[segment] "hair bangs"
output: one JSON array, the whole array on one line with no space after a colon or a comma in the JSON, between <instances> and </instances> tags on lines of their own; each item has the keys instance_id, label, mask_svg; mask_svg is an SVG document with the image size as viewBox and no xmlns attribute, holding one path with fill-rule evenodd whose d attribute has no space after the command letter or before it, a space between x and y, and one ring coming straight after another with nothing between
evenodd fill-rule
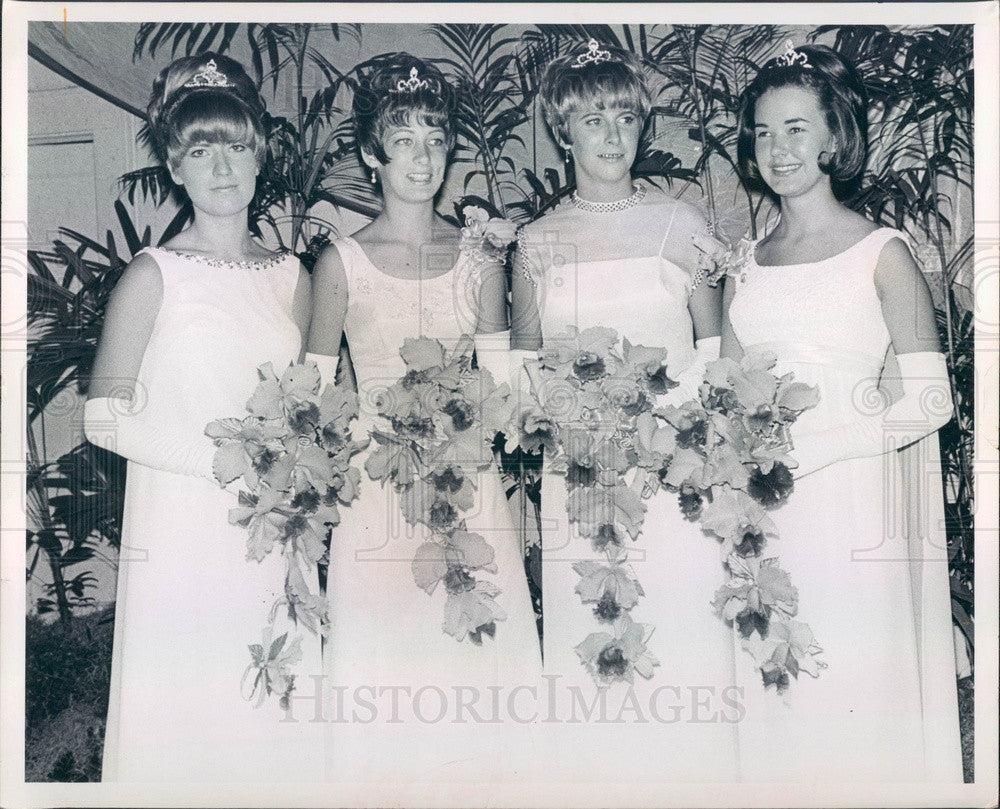
<instances>
[{"instance_id":1,"label":"hair bangs","mask_svg":"<svg viewBox=\"0 0 1000 809\"><path fill-rule=\"evenodd\" d=\"M390 106L384 112L379 129L383 134L390 127L405 127L415 122L423 126L441 128L445 133L450 141L451 135L451 121L447 110L442 108L440 104L415 104L409 103Z\"/></svg>"},{"instance_id":2,"label":"hair bangs","mask_svg":"<svg viewBox=\"0 0 1000 809\"><path fill-rule=\"evenodd\" d=\"M830 175L838 196L848 193L863 173L868 151L867 94L862 79L850 62L828 47L816 45L804 45L797 50L808 59L809 67L798 64L784 64L778 59L773 59L762 68L743 94L737 118L738 122L737 156L739 169L745 180L755 182L761 179L755 156L755 109L757 101L768 91L791 87L799 87L813 92L825 114L828 127L837 141L837 149L828 161L820 163L821 170Z\"/></svg>"},{"instance_id":3,"label":"hair bangs","mask_svg":"<svg viewBox=\"0 0 1000 809\"><path fill-rule=\"evenodd\" d=\"M198 93L185 98L171 113L168 129L167 150L170 161L175 164L187 149L196 143L244 143L250 147L259 161L262 156L265 144L263 131L245 106L232 95L220 93Z\"/></svg>"},{"instance_id":4,"label":"hair bangs","mask_svg":"<svg viewBox=\"0 0 1000 809\"><path fill-rule=\"evenodd\" d=\"M393 95L380 112L370 133L372 140L366 147L382 164L387 164L389 159L383 148L381 141L387 130L393 127L406 127L416 123L423 126L439 128L445 133L445 140L449 150L454 144L454 135L450 111L441 96L426 91L419 93Z\"/></svg>"},{"instance_id":5,"label":"hair bangs","mask_svg":"<svg viewBox=\"0 0 1000 809\"><path fill-rule=\"evenodd\" d=\"M577 70L570 65L556 64L547 74L543 96L543 112L549 125L561 140L568 143L568 119L571 113L586 109L609 110L630 110L644 120L650 112L651 100L647 84L640 70L630 62L611 61Z\"/></svg>"}]
</instances>

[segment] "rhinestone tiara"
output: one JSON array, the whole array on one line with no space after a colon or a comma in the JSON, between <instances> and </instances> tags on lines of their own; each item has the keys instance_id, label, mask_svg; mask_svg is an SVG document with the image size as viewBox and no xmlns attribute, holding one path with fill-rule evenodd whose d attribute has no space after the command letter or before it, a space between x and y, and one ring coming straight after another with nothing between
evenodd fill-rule
<instances>
[{"instance_id":1,"label":"rhinestone tiara","mask_svg":"<svg viewBox=\"0 0 1000 809\"><path fill-rule=\"evenodd\" d=\"M405 93L414 93L421 89L428 88L430 83L427 80L419 78L418 70L415 66L411 68L408 79L398 81L396 87L396 92Z\"/></svg>"},{"instance_id":2,"label":"rhinestone tiara","mask_svg":"<svg viewBox=\"0 0 1000 809\"><path fill-rule=\"evenodd\" d=\"M202 72L197 73L186 83L183 86L187 88L208 87L215 87L226 88L235 87L228 80L227 76L217 69L216 63L214 59L210 59Z\"/></svg>"},{"instance_id":3,"label":"rhinestone tiara","mask_svg":"<svg viewBox=\"0 0 1000 809\"><path fill-rule=\"evenodd\" d=\"M597 39L591 38L588 43L588 51L577 56L575 63L571 65L571 68L576 69L582 68L589 64L598 64L612 60L610 51L600 49Z\"/></svg>"},{"instance_id":4,"label":"rhinestone tiara","mask_svg":"<svg viewBox=\"0 0 1000 809\"><path fill-rule=\"evenodd\" d=\"M807 54L795 49L791 40L786 40L785 44L786 48L785 52L775 58L775 64L781 67L792 67L797 65L804 69L812 69L813 66L809 63Z\"/></svg>"}]
</instances>

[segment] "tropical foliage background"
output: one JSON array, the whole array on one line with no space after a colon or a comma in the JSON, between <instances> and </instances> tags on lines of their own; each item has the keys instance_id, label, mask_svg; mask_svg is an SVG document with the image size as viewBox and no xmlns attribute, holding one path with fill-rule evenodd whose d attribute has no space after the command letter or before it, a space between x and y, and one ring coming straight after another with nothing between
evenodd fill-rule
<instances>
[{"instance_id":1,"label":"tropical foliage background","mask_svg":"<svg viewBox=\"0 0 1000 809\"><path fill-rule=\"evenodd\" d=\"M806 30L769 26L668 26L438 24L427 29L440 45L438 63L458 87L458 139L449 181L464 195L459 205L443 204L442 214L455 217L461 204L472 202L524 224L553 207L573 189L572 167L562 163L541 123L537 99L539 72L551 58L588 37L635 51L647 65L656 90L655 107L634 171L675 194L702 199L719 234L731 239L766 228L774 203L761 190L743 186L735 173L736 113L739 96L760 65L784 48L785 39L828 43L860 67L871 96L871 154L867 171L848 203L874 220L908 232L934 292L939 328L948 357L956 417L940 432L955 621L972 653L973 646L973 297L972 293L973 71L971 26L890 27L828 26ZM28 780L97 780L114 608L94 612L92 559L117 553L125 466L121 459L84 442L54 460L45 453L45 422L67 391L85 391L108 296L129 259L145 245L164 242L184 226L190 213L183 204L163 233L138 232L123 201L162 204L172 195L169 178L160 167L152 166L123 175L115 210L125 240L64 230L49 250L30 252L28 383L28 576L45 567L50 581L28 624ZM351 93L375 61L340 65L336 53L316 47L317 35L361 42L364 25L143 23L133 43L133 61L244 47L253 56L248 67L267 97L291 93L293 114L271 116L267 158L250 224L269 243L293 249L308 264L337 231L333 214L346 211L370 218L379 206L359 162L349 119ZM537 457L502 456L512 495L517 497L531 537L538 496ZM525 561L533 583L539 580L538 544L528 542ZM966 776L971 779L971 742L967 737ZM971 679L962 694L971 699Z\"/></svg>"}]
</instances>

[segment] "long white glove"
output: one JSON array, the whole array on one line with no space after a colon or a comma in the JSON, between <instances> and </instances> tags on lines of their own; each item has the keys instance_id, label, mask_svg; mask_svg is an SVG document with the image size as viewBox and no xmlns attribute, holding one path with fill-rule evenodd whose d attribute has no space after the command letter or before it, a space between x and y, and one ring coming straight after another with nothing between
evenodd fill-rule
<instances>
[{"instance_id":1,"label":"long white glove","mask_svg":"<svg viewBox=\"0 0 1000 809\"><path fill-rule=\"evenodd\" d=\"M721 336L715 336L700 339L695 342L695 356L690 365L674 379L679 385L669 391L662 400L664 406L669 405L679 406L687 401L699 398L699 389L704 380L707 363L719 359L721 347Z\"/></svg>"},{"instance_id":2,"label":"long white glove","mask_svg":"<svg viewBox=\"0 0 1000 809\"><path fill-rule=\"evenodd\" d=\"M489 371L497 385L507 382L509 375L510 349L510 330L486 334L475 333L474 338L478 368Z\"/></svg>"},{"instance_id":3,"label":"long white glove","mask_svg":"<svg viewBox=\"0 0 1000 809\"><path fill-rule=\"evenodd\" d=\"M330 386L335 384L338 367L340 358L339 354L333 356L323 355L307 352L304 358L306 362L314 362L317 366L321 376L320 394L328 383Z\"/></svg>"},{"instance_id":4,"label":"long white glove","mask_svg":"<svg viewBox=\"0 0 1000 809\"><path fill-rule=\"evenodd\" d=\"M144 412L133 412L132 400L121 398L94 398L87 401L84 408L84 427L86 436L91 443L116 453L134 462L153 468L178 474L205 478L218 485L211 468L216 449L211 440L202 434L181 433L146 418Z\"/></svg>"},{"instance_id":5,"label":"long white glove","mask_svg":"<svg viewBox=\"0 0 1000 809\"><path fill-rule=\"evenodd\" d=\"M525 360L537 363L539 350L512 349L509 353L508 374L508 383L511 389L511 395L519 406L526 406L532 399L533 394L529 375L525 367Z\"/></svg>"},{"instance_id":6,"label":"long white glove","mask_svg":"<svg viewBox=\"0 0 1000 809\"><path fill-rule=\"evenodd\" d=\"M835 462L847 459L880 455L903 447L933 433L949 421L953 411L946 360L943 354L935 352L916 352L897 356L904 396L879 414L862 416L847 424L796 438L792 426L792 457L800 464L794 471L795 477L801 477Z\"/></svg>"}]
</instances>

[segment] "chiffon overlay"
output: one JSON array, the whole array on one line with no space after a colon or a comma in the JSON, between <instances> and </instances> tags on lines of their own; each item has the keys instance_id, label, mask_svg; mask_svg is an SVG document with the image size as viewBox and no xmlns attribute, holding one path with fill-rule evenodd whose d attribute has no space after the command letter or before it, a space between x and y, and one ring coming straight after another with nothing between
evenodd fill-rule
<instances>
[{"instance_id":1,"label":"chiffon overlay","mask_svg":"<svg viewBox=\"0 0 1000 809\"><path fill-rule=\"evenodd\" d=\"M733 781L736 777L735 725L739 699L733 688L733 652L729 628L712 612L711 599L724 579L718 544L681 516L676 494L662 490L646 502L645 522L637 541L627 545L628 560L646 594L629 613L635 622L654 628L646 647L661 662L649 681L636 674L634 685L618 682L601 692L574 650L590 633L609 630L574 591L581 578L572 568L574 562L601 558L567 519L565 478L545 472L542 484L544 659L549 712L543 725L548 779L577 782L673 784L688 781ZM665 233L657 255L589 260L576 256L575 248L545 237L547 217L525 229L528 242L541 246L536 291L544 344L550 345L571 326L581 330L595 326L611 327L633 344L667 348L668 373L674 377L694 360L694 335L688 304L692 284L690 273L660 256L669 239L691 238L670 232L673 200L661 204L608 213L587 213L596 232L613 234L627 251L629 236L649 227ZM569 261L560 251L573 250Z\"/></svg>"},{"instance_id":2,"label":"chiffon overlay","mask_svg":"<svg viewBox=\"0 0 1000 809\"><path fill-rule=\"evenodd\" d=\"M246 560L247 531L227 521L237 497L207 479L167 472L129 461L118 577L113 661L103 774L104 781L234 782L315 780L322 762L320 725L286 721L275 697L257 708L241 694L241 679L251 659L247 645L258 642L273 601L283 593L284 563L276 552L260 563ZM225 263L187 256L164 249L146 249L161 271L164 297L137 377L136 396L146 422L173 434L202 438L210 420L241 416L258 381L257 367L270 360L278 372L298 356L301 338L290 312L300 264L291 254L259 263ZM304 632L300 672L320 672L319 640Z\"/></svg>"},{"instance_id":3,"label":"chiffon overlay","mask_svg":"<svg viewBox=\"0 0 1000 809\"><path fill-rule=\"evenodd\" d=\"M495 637L483 636L481 645L458 640L442 630L446 592L442 584L430 596L415 584L411 567L416 549L429 538L427 530L406 524L395 492L363 474L359 499L342 511L342 523L333 531L327 595L330 603L331 633L325 652L327 681L326 768L328 780L343 782L391 782L399 789L416 783L485 783L519 774L538 757L531 744L529 725L511 716L530 718L530 708L514 689L536 685L540 671L539 641L527 584L520 540L495 466L478 474L475 509L465 513L467 530L481 534L494 547L497 574L482 574L502 590L497 600L508 617L496 625ZM455 265L433 278L414 280L394 278L375 267L355 240L345 237L334 242L346 272L349 298L345 326L359 392L361 415L353 434L359 436L378 424L375 403L378 395L406 372L399 351L406 338L431 337L451 349L463 333L474 333L478 279L475 260L463 253ZM371 448L355 458L361 466Z\"/></svg>"},{"instance_id":4,"label":"chiffon overlay","mask_svg":"<svg viewBox=\"0 0 1000 809\"><path fill-rule=\"evenodd\" d=\"M747 694L747 715L738 725L743 781L962 781L941 482L935 433L903 452L836 462L796 481L790 500L772 515L779 531L778 555L799 593L799 619L810 624L828 667L815 679L800 673L784 697L762 690L748 654L737 652L738 676ZM842 425L861 415L877 412L882 399L875 387L892 388L892 363L886 364L890 341L873 278L881 249L901 232L881 228L840 254L816 263L760 267L751 256L730 308L732 326L745 351L766 348L778 355L777 371L819 387L821 401L794 424L792 438ZM890 426L885 435L886 447L899 447Z\"/></svg>"}]
</instances>

